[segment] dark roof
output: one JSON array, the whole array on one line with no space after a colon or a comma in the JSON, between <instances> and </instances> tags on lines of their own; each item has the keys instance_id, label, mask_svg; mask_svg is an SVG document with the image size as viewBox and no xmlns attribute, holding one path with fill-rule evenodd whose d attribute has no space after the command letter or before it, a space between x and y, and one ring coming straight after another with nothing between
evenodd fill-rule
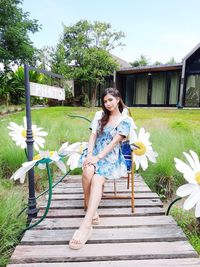
<instances>
[{"instance_id":1,"label":"dark roof","mask_svg":"<svg viewBox=\"0 0 200 267\"><path fill-rule=\"evenodd\" d=\"M182 68L182 63L177 63L175 64L171 64L153 65L142 66L136 67L126 68L122 68L118 71L116 72L123 74L140 73L152 72L161 71L179 70L183 69Z\"/></svg>"},{"instance_id":2,"label":"dark roof","mask_svg":"<svg viewBox=\"0 0 200 267\"><path fill-rule=\"evenodd\" d=\"M128 62L120 58L115 55L111 54L111 55L119 65L120 69L123 68L130 68L131 66Z\"/></svg>"}]
</instances>

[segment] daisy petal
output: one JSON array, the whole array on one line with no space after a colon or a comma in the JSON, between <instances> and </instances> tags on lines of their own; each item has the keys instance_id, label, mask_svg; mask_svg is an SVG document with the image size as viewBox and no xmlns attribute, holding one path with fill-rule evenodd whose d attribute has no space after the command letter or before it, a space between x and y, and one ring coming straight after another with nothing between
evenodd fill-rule
<instances>
[{"instance_id":1,"label":"daisy petal","mask_svg":"<svg viewBox=\"0 0 200 267\"><path fill-rule=\"evenodd\" d=\"M196 205L195 212L195 217L198 218L200 217L200 200L199 200Z\"/></svg>"},{"instance_id":2,"label":"daisy petal","mask_svg":"<svg viewBox=\"0 0 200 267\"><path fill-rule=\"evenodd\" d=\"M200 171L200 164L198 155L193 151L191 149L190 152L195 163L196 169L198 171Z\"/></svg>"},{"instance_id":3,"label":"daisy petal","mask_svg":"<svg viewBox=\"0 0 200 267\"><path fill-rule=\"evenodd\" d=\"M56 162L55 163L60 170L64 173L66 173L67 169L66 171L66 167L63 161L61 160L60 160Z\"/></svg>"},{"instance_id":4,"label":"daisy petal","mask_svg":"<svg viewBox=\"0 0 200 267\"><path fill-rule=\"evenodd\" d=\"M66 156L67 154L67 150L66 150L68 146L68 142L65 142L65 144L64 142L58 151L58 154L62 156Z\"/></svg>"},{"instance_id":5,"label":"daisy petal","mask_svg":"<svg viewBox=\"0 0 200 267\"><path fill-rule=\"evenodd\" d=\"M175 164L176 162L175 166L178 171L182 173L183 173L184 177L189 183L194 181L194 173L190 166L189 166L185 163L177 158L174 158Z\"/></svg>"},{"instance_id":6,"label":"daisy petal","mask_svg":"<svg viewBox=\"0 0 200 267\"><path fill-rule=\"evenodd\" d=\"M194 184L188 183L190 184L185 184L181 186L177 189L176 194L181 197L184 197L191 194L194 189L195 191L196 185Z\"/></svg>"},{"instance_id":7,"label":"daisy petal","mask_svg":"<svg viewBox=\"0 0 200 267\"><path fill-rule=\"evenodd\" d=\"M72 170L78 167L78 163L80 158L80 154L76 153L74 153L68 158L67 165L70 166L71 171Z\"/></svg>"},{"instance_id":8,"label":"daisy petal","mask_svg":"<svg viewBox=\"0 0 200 267\"><path fill-rule=\"evenodd\" d=\"M138 170L140 165L139 162L139 157L134 157L135 167L136 165L136 170Z\"/></svg>"},{"instance_id":9,"label":"daisy petal","mask_svg":"<svg viewBox=\"0 0 200 267\"><path fill-rule=\"evenodd\" d=\"M183 153L187 160L193 170L193 171L197 171L196 168L196 166L193 159L188 153L184 152Z\"/></svg>"},{"instance_id":10,"label":"daisy petal","mask_svg":"<svg viewBox=\"0 0 200 267\"><path fill-rule=\"evenodd\" d=\"M140 165L141 163L141 167L144 171L145 170L148 168L148 163L147 158L144 154L142 157L141 155Z\"/></svg>"},{"instance_id":11,"label":"daisy petal","mask_svg":"<svg viewBox=\"0 0 200 267\"><path fill-rule=\"evenodd\" d=\"M200 190L198 189L196 189L196 190L192 192L190 196L185 200L183 207L184 209L189 210L194 207L196 203L200 200Z\"/></svg>"}]
</instances>

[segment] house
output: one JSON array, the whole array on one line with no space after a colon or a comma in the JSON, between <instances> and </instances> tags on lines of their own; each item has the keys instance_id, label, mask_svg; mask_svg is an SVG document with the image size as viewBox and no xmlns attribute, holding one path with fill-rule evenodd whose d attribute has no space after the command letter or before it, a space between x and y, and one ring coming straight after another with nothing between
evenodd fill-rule
<instances>
[{"instance_id":1,"label":"house","mask_svg":"<svg viewBox=\"0 0 200 267\"><path fill-rule=\"evenodd\" d=\"M196 47L189 52L183 59L182 63L169 65L160 65L140 67L121 67L116 73L114 79L116 86L120 91L123 99L126 105L130 106L175 107L175 106L182 107L200 107L200 42Z\"/></svg>"}]
</instances>

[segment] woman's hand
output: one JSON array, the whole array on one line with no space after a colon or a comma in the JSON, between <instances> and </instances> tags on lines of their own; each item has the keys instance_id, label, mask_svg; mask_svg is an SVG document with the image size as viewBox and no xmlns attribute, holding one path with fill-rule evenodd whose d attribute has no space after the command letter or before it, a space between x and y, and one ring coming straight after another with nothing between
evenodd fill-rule
<instances>
[{"instance_id":1,"label":"woman's hand","mask_svg":"<svg viewBox=\"0 0 200 267\"><path fill-rule=\"evenodd\" d=\"M96 164L99 160L100 159L96 156L89 155L89 157L88 155L83 164L84 167L86 167L86 165L90 165L88 166Z\"/></svg>"}]
</instances>

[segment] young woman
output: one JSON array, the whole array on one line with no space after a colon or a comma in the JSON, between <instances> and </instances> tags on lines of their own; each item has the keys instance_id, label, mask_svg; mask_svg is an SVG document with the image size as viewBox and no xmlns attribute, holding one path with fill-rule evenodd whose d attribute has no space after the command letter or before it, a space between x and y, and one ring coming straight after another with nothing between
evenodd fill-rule
<instances>
[{"instance_id":1,"label":"young woman","mask_svg":"<svg viewBox=\"0 0 200 267\"><path fill-rule=\"evenodd\" d=\"M126 107L123 102L121 97L119 91L113 88L107 88L102 96L102 106L103 112L97 112L92 124L92 132L90 136L87 149L82 155L80 160L83 170L82 180L83 188L87 209L86 214L78 230L74 234L69 243L69 247L72 249L79 249L84 246L84 245L90 237L92 233L92 224L99 224L99 217L97 210L99 204L102 196L103 186L105 182L105 179L116 179L127 175L127 169L125 160L121 152L121 146L120 142L129 135L131 124L130 120L127 116L122 114L123 111Z\"/></svg>"}]
</instances>

